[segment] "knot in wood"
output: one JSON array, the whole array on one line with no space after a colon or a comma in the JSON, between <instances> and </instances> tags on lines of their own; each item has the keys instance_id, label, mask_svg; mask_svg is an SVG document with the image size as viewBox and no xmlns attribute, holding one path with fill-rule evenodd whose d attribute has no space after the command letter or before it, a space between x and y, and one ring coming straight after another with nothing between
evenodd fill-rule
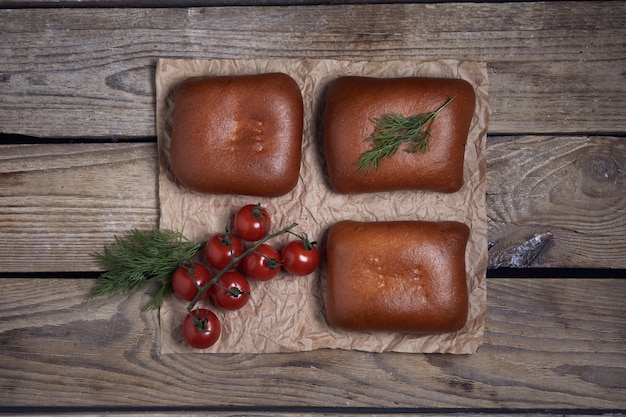
<instances>
[{"instance_id":1,"label":"knot in wood","mask_svg":"<svg viewBox=\"0 0 626 417\"><path fill-rule=\"evenodd\" d=\"M584 174L581 185L581 191L584 195L595 199L600 198L612 198L616 196L615 190L623 188L624 179L622 175L624 163L619 152L614 155L610 155L606 153L592 153L585 157L582 167Z\"/></svg>"},{"instance_id":2,"label":"knot in wood","mask_svg":"<svg viewBox=\"0 0 626 417\"><path fill-rule=\"evenodd\" d=\"M608 155L597 154L592 156L589 161L589 173L592 179L602 182L615 180L621 171L620 167L616 161Z\"/></svg>"}]
</instances>

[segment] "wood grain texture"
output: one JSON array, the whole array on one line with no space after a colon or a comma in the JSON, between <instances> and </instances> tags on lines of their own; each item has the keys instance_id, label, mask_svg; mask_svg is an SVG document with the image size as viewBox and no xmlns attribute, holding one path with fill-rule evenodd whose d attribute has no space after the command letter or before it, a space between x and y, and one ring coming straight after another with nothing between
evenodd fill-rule
<instances>
[{"instance_id":1,"label":"wood grain texture","mask_svg":"<svg viewBox=\"0 0 626 417\"><path fill-rule=\"evenodd\" d=\"M0 8L22 8L45 7L78 7L83 8L90 7L108 7L112 8L135 7L174 7L239 6L278 6L325 5L342 5L375 4L387 3L391 4L400 3L438 3L447 1L435 0L321 0L211 0L210 3L200 0L87 0L0 0ZM455 3L464 2L472 2L472 0L456 0Z\"/></svg>"},{"instance_id":2,"label":"wood grain texture","mask_svg":"<svg viewBox=\"0 0 626 417\"><path fill-rule=\"evenodd\" d=\"M113 241L113 236L125 234L133 228L148 230L158 224L158 198L157 189L158 157L155 143L136 144L117 143L113 144L68 144L0 145L0 254L0 271L93 271L99 268L88 254ZM613 137L492 137L488 138L487 199L490 240L498 245L492 252L521 244L536 233L551 232L554 238L531 266L556 267L626 268L626 196L623 191L625 187L626 141Z\"/></svg>"},{"instance_id":3,"label":"wood grain texture","mask_svg":"<svg viewBox=\"0 0 626 417\"><path fill-rule=\"evenodd\" d=\"M571 132L613 133L626 131L626 122L622 116L626 110L626 54L622 40L626 38L626 2L533 2L515 3L373 4L367 5L275 7L236 7L139 9L0 9L2 65L0 69L0 133L50 137L142 137L155 135L154 70L157 57L197 59L234 58L330 58L360 60L430 59L451 58L488 62L490 81L491 118L490 133L522 133Z\"/></svg>"},{"instance_id":4,"label":"wood grain texture","mask_svg":"<svg viewBox=\"0 0 626 417\"><path fill-rule=\"evenodd\" d=\"M158 164L156 144L109 144L0 145L0 248L0 271L72 271L97 268L89 253L101 250L104 243L112 242L114 234L124 234L134 228L148 230L158 224L157 178Z\"/></svg>"},{"instance_id":5,"label":"wood grain texture","mask_svg":"<svg viewBox=\"0 0 626 417\"><path fill-rule=\"evenodd\" d=\"M494 251L518 244L538 233L551 233L553 238L535 262L534 266L555 267L566 267L572 265L579 267L598 267L598 259L602 258L605 267L626 268L626 161L626 141L622 138L606 137L529 136L524 138L500 137L490 138L488 143L487 190L487 206L490 231L489 239L496 244Z\"/></svg>"},{"instance_id":6,"label":"wood grain texture","mask_svg":"<svg viewBox=\"0 0 626 417\"><path fill-rule=\"evenodd\" d=\"M302 353L266 355L158 355L158 322L156 312L140 313L145 295L120 296L83 301L93 281L82 279L49 280L6 278L0 280L0 315L4 318L0 323L0 405L5 406L167 406L171 407L216 406L410 407L440 409L454 408L473 409L623 409L626 396L626 354L623 343L626 333L625 307L622 300L626 290L626 280L573 280L564 285L561 279L538 280L490 279L485 342L477 354L468 356L403 354L373 354L354 351L324 350ZM245 395L232 395L243 390Z\"/></svg>"}]
</instances>

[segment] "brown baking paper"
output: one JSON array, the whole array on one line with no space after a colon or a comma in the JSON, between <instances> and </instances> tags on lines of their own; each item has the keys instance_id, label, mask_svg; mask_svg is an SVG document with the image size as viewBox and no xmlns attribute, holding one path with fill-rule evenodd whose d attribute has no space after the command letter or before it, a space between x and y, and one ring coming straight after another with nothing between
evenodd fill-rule
<instances>
[{"instance_id":1,"label":"brown baking paper","mask_svg":"<svg viewBox=\"0 0 626 417\"><path fill-rule=\"evenodd\" d=\"M305 351L324 348L370 351L474 353L482 342L486 302L487 233L485 200L486 136L488 121L488 80L485 64L450 60L429 61L358 62L333 60L214 60L200 61L163 59L158 62L156 77L158 146L160 153L159 195L161 208L160 228L177 230L193 241L202 241L229 226L236 209L246 204L260 203L272 213L273 232L297 221L295 232L305 232L318 243L323 255L328 227L342 219L369 221L386 220L454 220L466 223L472 229L465 257L471 310L466 326L456 333L428 335L348 332L329 327L324 316L326 265L323 259L318 272L305 277L293 277L282 271L273 281L251 282L252 300L240 310L228 311L212 308L222 322L222 335L215 345L200 352L225 353L266 353ZM465 79L475 87L477 102L466 148L464 172L465 183L461 190L452 194L405 191L342 196L330 190L326 174L321 135L321 114L327 82L341 75L362 75L378 77L429 76ZM214 195L194 193L177 184L168 166L172 103L170 96L173 88L182 80L197 75L251 74L283 71L295 79L302 91L305 111L302 163L299 182L292 192L277 198L261 198L233 195ZM185 345L181 333L181 324L186 312L187 303L172 295L160 310L160 353L199 352ZM280 247L288 238L282 235L270 242ZM197 306L211 305L207 300Z\"/></svg>"}]
</instances>

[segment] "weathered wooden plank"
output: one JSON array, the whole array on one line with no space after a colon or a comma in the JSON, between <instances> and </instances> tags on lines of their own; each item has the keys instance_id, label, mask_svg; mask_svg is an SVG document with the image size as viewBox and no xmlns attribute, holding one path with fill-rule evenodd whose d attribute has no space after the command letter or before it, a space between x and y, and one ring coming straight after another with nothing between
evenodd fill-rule
<instances>
[{"instance_id":1,"label":"weathered wooden plank","mask_svg":"<svg viewBox=\"0 0 626 417\"><path fill-rule=\"evenodd\" d=\"M200 7L210 6L212 7L221 6L290 6L313 5L369 4L374 3L429 3L438 2L441 0L422 0L418 1L408 0L293 0L212 0L208 5L206 1L198 0L88 0L85 1L79 0L0 0L0 8L21 8L44 7L108 7L112 8L129 7ZM456 0L455 2L470 1L472 0Z\"/></svg>"},{"instance_id":2,"label":"weathered wooden plank","mask_svg":"<svg viewBox=\"0 0 626 417\"><path fill-rule=\"evenodd\" d=\"M0 56L4 57L0 70L0 133L53 137L118 137L155 136L154 70L157 56L195 59L238 58L330 58L360 60L427 59L451 58L486 61L490 70L491 132L522 134L553 132L626 132L626 92L626 54L622 40L626 38L626 2L546 2L512 3L386 4L330 6L137 9L0 9Z\"/></svg>"},{"instance_id":3,"label":"weathered wooden plank","mask_svg":"<svg viewBox=\"0 0 626 417\"><path fill-rule=\"evenodd\" d=\"M157 180L158 164L156 144L105 144L2 145L0 154L0 271L71 271L96 268L89 253L101 250L103 242L110 242L114 234L125 233L133 228L150 229L158 224Z\"/></svg>"},{"instance_id":4,"label":"weathered wooden plank","mask_svg":"<svg viewBox=\"0 0 626 417\"><path fill-rule=\"evenodd\" d=\"M488 146L487 177L487 207L490 224L490 241L495 243L490 258L494 258L497 252L519 245L537 234L550 233L552 238L532 265L550 267L564 267L574 265L578 267L607 267L626 268L626 139L611 137L576 137L531 136L520 138L502 137L490 138Z\"/></svg>"},{"instance_id":5,"label":"weathered wooden plank","mask_svg":"<svg viewBox=\"0 0 626 417\"><path fill-rule=\"evenodd\" d=\"M202 7L209 6L213 7L220 6L279 6L326 5L342 5L396 3L427 3L450 2L458 3L463 2L472 2L472 0L456 0L452 1L446 0L384 0L212 0L208 5L206 1L198 0L84 0L0 0L0 8L21 8L44 7L117 7ZM496 0L492 2L503 1L501 0Z\"/></svg>"},{"instance_id":6,"label":"weathered wooden plank","mask_svg":"<svg viewBox=\"0 0 626 417\"><path fill-rule=\"evenodd\" d=\"M158 318L156 312L140 313L145 300L144 295L107 297L85 303L84 298L93 281L84 279L64 279L52 280L6 278L0 280L0 369L0 404L7 406L162 406L177 407L210 406L418 407L433 409L623 409L626 396L626 352L623 341L626 336L625 308L622 300L626 290L626 280L494 279L489 281L488 303L485 342L477 354L468 356L441 355L375 354L352 351L327 350L290 354L260 355L158 355ZM245 395L232 395L243 390Z\"/></svg>"},{"instance_id":7,"label":"weathered wooden plank","mask_svg":"<svg viewBox=\"0 0 626 417\"><path fill-rule=\"evenodd\" d=\"M153 409L143 412L138 409L131 411L106 411L107 417L217 417L241 417L245 416L264 417L330 417L352 415L358 415L364 417L379 417L393 415L427 415L431 417L451 417L455 416L472 417L485 417L486 411L450 410L442 410L435 413L431 410L411 409L391 409L387 406L383 409L369 408L361 409L347 408L332 408L328 407L318 408L288 407L270 407L270 412L264 407L261 411L255 407L226 407L227 411L216 411L212 408L201 407L204 411L157 411ZM554 416L557 412L560 417L580 416L593 416L598 414L592 410L588 410L586 413L580 410L573 410L568 413L564 410L545 409L541 410L514 413L518 417ZM50 413L27 412L20 412L20 416L29 417L50 417ZM80 409L87 415L95 415L93 409ZM605 413L618 416L622 413L614 412ZM96 408L96 412L101 409Z\"/></svg>"},{"instance_id":8,"label":"weathered wooden plank","mask_svg":"<svg viewBox=\"0 0 626 417\"><path fill-rule=\"evenodd\" d=\"M98 269L89 254L112 241L115 234L126 234L131 228L149 229L158 224L158 202L157 189L158 157L155 143L135 144L118 143L112 144L0 145L0 271L85 271ZM552 232L553 240L530 266L559 267L626 268L626 201L625 188L626 142L622 138L606 137L569 137L490 137L488 141L487 199L490 241L498 243L492 248L491 257L497 252L520 244L537 233Z\"/></svg>"}]
</instances>

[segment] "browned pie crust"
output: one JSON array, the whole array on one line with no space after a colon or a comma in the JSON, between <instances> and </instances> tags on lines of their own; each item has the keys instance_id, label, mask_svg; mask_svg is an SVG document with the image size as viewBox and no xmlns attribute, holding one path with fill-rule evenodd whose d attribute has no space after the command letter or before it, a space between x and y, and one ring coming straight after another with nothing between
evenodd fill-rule
<instances>
[{"instance_id":1,"label":"browned pie crust","mask_svg":"<svg viewBox=\"0 0 626 417\"><path fill-rule=\"evenodd\" d=\"M327 91L324 115L324 146L330 185L337 192L345 194L397 190L424 190L451 193L459 190L463 184L463 170L465 147L475 107L475 93L471 84L464 80L456 79L412 77L400 78L379 78L355 76L344 76L332 81ZM456 98L439 113L432 124L429 150L423 154L409 154L402 148L392 157L384 160L377 171L357 173L359 156L372 146L365 140L376 130L372 119L380 117L387 113L398 113L406 117L418 114L435 111L452 97Z\"/></svg>"},{"instance_id":2,"label":"browned pie crust","mask_svg":"<svg viewBox=\"0 0 626 417\"><path fill-rule=\"evenodd\" d=\"M297 183L300 173L303 120L303 104L300 88L290 76L282 73L237 76L198 77L185 80L176 89L174 96L174 112L170 151L171 169L178 181L189 189L200 192L219 194L236 194L267 197L283 195L292 190Z\"/></svg>"},{"instance_id":3,"label":"browned pie crust","mask_svg":"<svg viewBox=\"0 0 626 417\"><path fill-rule=\"evenodd\" d=\"M415 221L371 222L340 221L330 228L327 244L327 258L328 274L326 296L326 319L330 325L347 330L362 331L382 331L428 333L456 332L465 325L468 313L468 292L465 267L465 251L469 236L469 227L462 223L450 221L435 222Z\"/></svg>"}]
</instances>

